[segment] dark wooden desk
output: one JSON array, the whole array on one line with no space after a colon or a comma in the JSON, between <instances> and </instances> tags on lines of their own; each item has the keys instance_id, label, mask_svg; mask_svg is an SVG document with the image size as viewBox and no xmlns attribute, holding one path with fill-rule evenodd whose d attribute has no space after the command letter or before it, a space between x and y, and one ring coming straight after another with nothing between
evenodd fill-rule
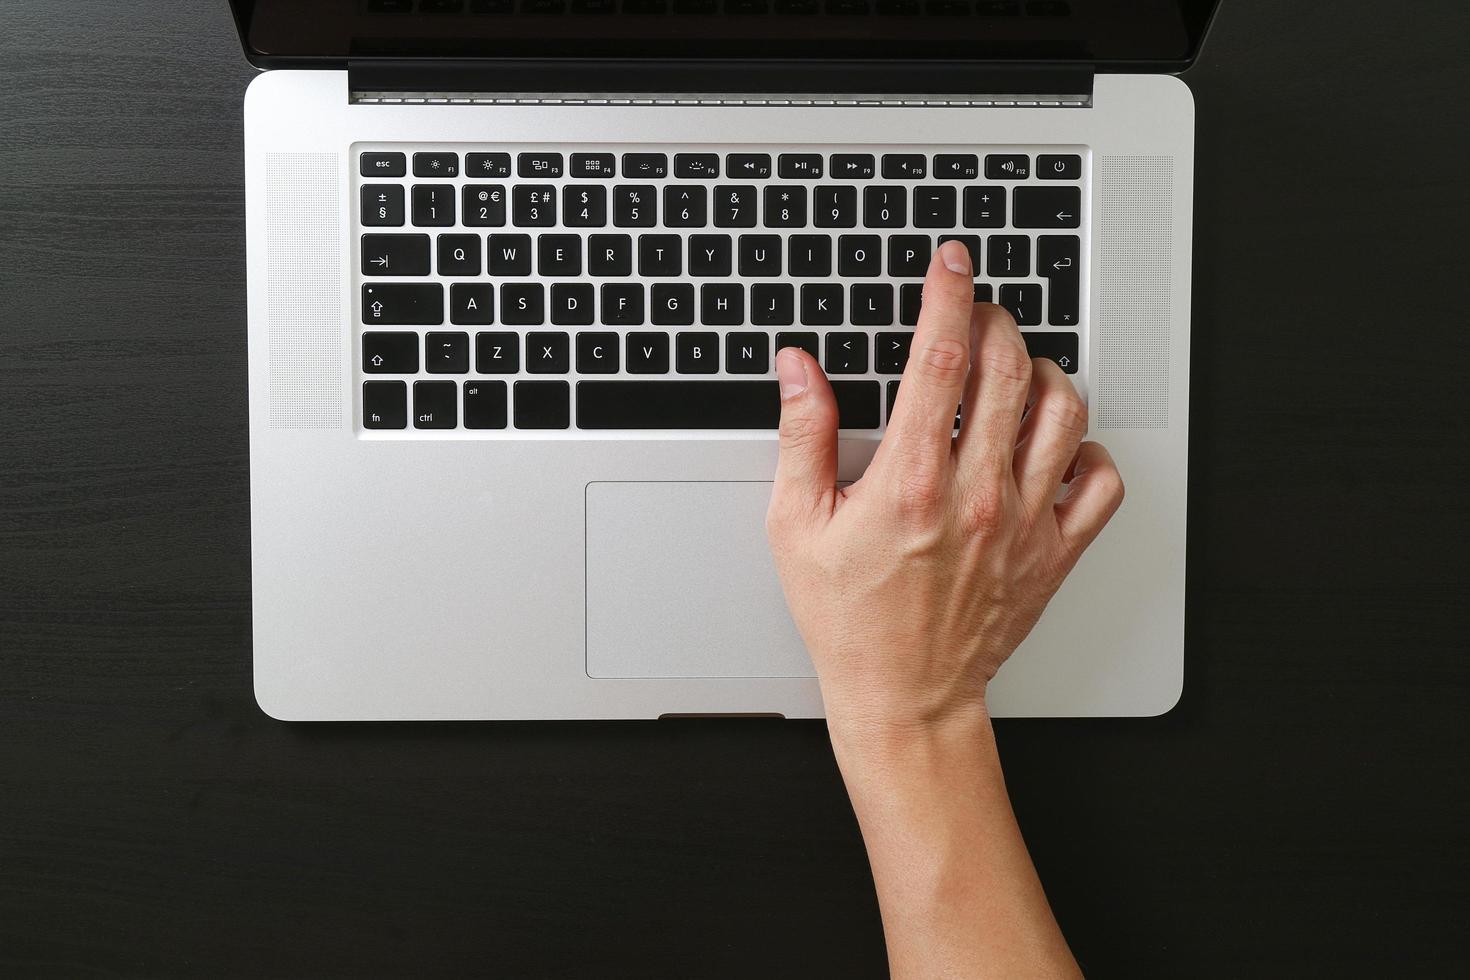
<instances>
[{"instance_id":1,"label":"dark wooden desk","mask_svg":"<svg viewBox=\"0 0 1470 980\"><path fill-rule=\"evenodd\" d=\"M0 973L66 975L882 976L884 947L862 847L820 724L771 722L290 726L263 717L252 699L240 101L248 77L223 0L157 2L144 14L104 0L7 0L0 24ZM1470 471L1465 434L1465 114L1462 4L1415 4L1411 23L1377 0L1313 5L1228 1L1191 83L1199 105L1188 685L1183 705L1159 721L1006 723L999 732L1021 821L1066 932L1092 977L1443 977L1467 967L1466 803Z\"/></svg>"}]
</instances>

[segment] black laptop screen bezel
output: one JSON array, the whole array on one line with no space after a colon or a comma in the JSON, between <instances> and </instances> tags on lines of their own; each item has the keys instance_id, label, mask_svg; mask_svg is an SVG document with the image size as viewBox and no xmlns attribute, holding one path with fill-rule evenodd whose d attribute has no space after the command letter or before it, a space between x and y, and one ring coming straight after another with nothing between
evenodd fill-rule
<instances>
[{"instance_id":1,"label":"black laptop screen bezel","mask_svg":"<svg viewBox=\"0 0 1470 980\"><path fill-rule=\"evenodd\" d=\"M674 44L654 37L638 44L620 44L615 56L606 45L577 46L549 37L547 50L532 49L528 56L480 56L472 42L460 38L444 52L427 51L424 44L383 45L381 39L365 45L350 36L359 10L367 0L290 0L313 14L313 29L318 38L341 38L333 43L305 41L292 48L283 45L274 50L262 50L252 42L257 6L270 0L229 0L247 60L258 68L339 68L383 62L403 67L414 64L431 66L451 61L460 66L554 65L565 60L583 65L646 65L676 61L714 63L755 68L765 64L907 65L921 68L927 64L967 62L976 65L1047 68L1082 67L1096 71L1181 72L1193 64L1218 5L1218 0L1174 0L1187 38L1183 51L1131 52L1131 57L1110 57L1108 51L1091 49L1086 46L1020 41L992 44L980 57L957 59L955 49L930 52L917 45L898 45L881 38L863 39L840 46L821 39L794 42L775 51L764 49L762 57L745 57L712 42L708 53L689 43ZM339 21L322 20L322 11L338 5L345 11ZM1091 0L1069 0L1084 5ZM413 14L424 19L436 15Z\"/></svg>"}]
</instances>

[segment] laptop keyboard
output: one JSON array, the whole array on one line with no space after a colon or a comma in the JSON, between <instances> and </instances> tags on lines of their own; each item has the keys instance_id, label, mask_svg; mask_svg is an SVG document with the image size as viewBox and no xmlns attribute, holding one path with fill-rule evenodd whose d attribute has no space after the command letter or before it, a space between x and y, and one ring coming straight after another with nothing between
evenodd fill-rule
<instances>
[{"instance_id":1,"label":"laptop keyboard","mask_svg":"<svg viewBox=\"0 0 1470 980\"><path fill-rule=\"evenodd\" d=\"M800 346L819 359L832 381L844 430L877 433L891 408L918 318L923 277L934 249L951 237L963 241L975 260L975 300L998 302L1013 313L1033 356L1052 358L1070 375L1082 368L1087 152L1077 147L860 148L742 147L408 147L357 147L355 246L361 427L375 433L590 434L772 430L780 419L773 355L785 346Z\"/></svg>"}]
</instances>

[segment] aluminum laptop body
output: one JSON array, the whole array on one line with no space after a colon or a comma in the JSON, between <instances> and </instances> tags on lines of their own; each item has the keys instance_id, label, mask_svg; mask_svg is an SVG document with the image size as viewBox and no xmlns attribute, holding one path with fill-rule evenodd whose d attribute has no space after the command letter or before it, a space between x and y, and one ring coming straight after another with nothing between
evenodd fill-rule
<instances>
[{"instance_id":1,"label":"aluminum laptop body","mask_svg":"<svg viewBox=\"0 0 1470 980\"><path fill-rule=\"evenodd\" d=\"M978 290L1017 306L1029 344L1065 364L1127 483L1127 500L990 688L995 716L1148 716L1170 710L1183 689L1193 99L1176 76L1200 45L1213 3L961 3L944 18L899 0L787 15L779 5L669 1L664 14L634 17L630 3L574 4L558 17L529 2L235 2L246 53L263 70L245 94L254 671L257 701L270 716L290 720L651 718L692 714L822 715L821 695L767 555L764 519L777 446L763 398L776 343L810 342L851 397L840 438L840 479L858 480L882 434L896 351L911 319L911 246L957 234L975 242ZM764 244L775 244L790 264L763 273ZM1024 266L1002 253L1024 247Z\"/></svg>"}]
</instances>

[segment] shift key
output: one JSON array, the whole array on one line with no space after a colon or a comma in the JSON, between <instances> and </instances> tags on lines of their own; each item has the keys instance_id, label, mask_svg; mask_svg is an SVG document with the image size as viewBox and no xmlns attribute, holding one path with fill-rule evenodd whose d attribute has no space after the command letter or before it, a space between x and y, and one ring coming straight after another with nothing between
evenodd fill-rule
<instances>
[{"instance_id":1,"label":"shift key","mask_svg":"<svg viewBox=\"0 0 1470 980\"><path fill-rule=\"evenodd\" d=\"M422 325L436 325L444 323L444 294L442 284L392 284L377 283L363 285L362 302L362 319L365 324Z\"/></svg>"}]
</instances>

